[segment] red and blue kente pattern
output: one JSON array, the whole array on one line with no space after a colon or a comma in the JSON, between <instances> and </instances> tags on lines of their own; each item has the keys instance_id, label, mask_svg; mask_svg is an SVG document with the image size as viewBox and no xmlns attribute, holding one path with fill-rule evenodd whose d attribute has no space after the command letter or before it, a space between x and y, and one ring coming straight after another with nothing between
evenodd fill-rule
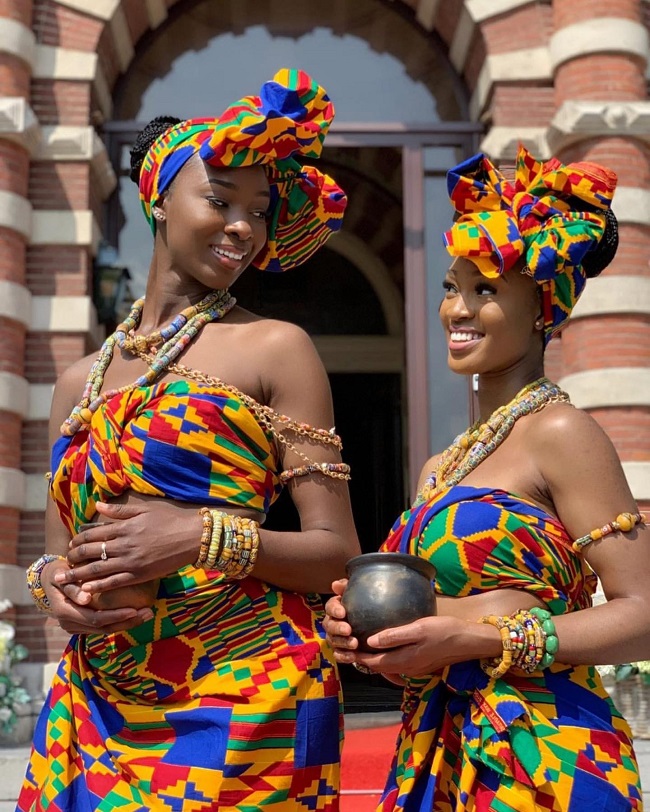
<instances>
[{"instance_id":1,"label":"red and blue kente pattern","mask_svg":"<svg viewBox=\"0 0 650 812\"><path fill-rule=\"evenodd\" d=\"M342 724L339 680L320 623L319 598L286 592L253 578L227 583L220 574L188 567L161 580L152 620L132 630L115 634L73 636L63 656L37 725L29 765L17 808L18 812L150 812L204 812L208 810L337 811ZM165 495L178 483L187 502L266 508L278 491L277 468L270 440L241 401L228 392L183 381L164 383L115 396L93 419L90 429L60 441L54 455L52 491L65 523L71 529L93 516L95 501L128 490Z\"/></svg>"},{"instance_id":2,"label":"red and blue kente pattern","mask_svg":"<svg viewBox=\"0 0 650 812\"><path fill-rule=\"evenodd\" d=\"M397 741L397 752L380 805L381 812L433 810L441 812L626 812L643 809L639 777L629 728L612 703L595 668L557 663L528 677L513 671L498 679L487 677L476 660L451 666L427 678L409 680L403 702L403 725ZM437 570L436 591L449 596L465 596L500 588L519 588L537 593L555 615L589 607L594 579L583 560L572 550L565 530L557 520L524 499L502 491L458 485L416 505L398 520L382 549L418 555L432 562Z\"/></svg>"}]
</instances>

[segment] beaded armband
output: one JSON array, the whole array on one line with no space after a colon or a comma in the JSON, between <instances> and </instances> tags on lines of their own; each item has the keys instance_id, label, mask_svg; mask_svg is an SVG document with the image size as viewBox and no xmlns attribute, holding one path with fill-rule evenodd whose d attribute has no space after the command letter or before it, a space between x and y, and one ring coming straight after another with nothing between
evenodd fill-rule
<instances>
[{"instance_id":1,"label":"beaded armband","mask_svg":"<svg viewBox=\"0 0 650 812\"><path fill-rule=\"evenodd\" d=\"M613 533L620 532L630 532L637 524L644 524L646 520L644 514L638 513L633 514L625 512L618 515L616 519L600 528L594 529L588 534L575 540L572 545L573 549L577 552L581 551L584 547L593 542Z\"/></svg>"},{"instance_id":2,"label":"beaded armband","mask_svg":"<svg viewBox=\"0 0 650 812\"><path fill-rule=\"evenodd\" d=\"M27 568L26 573L27 584L31 597L39 611L46 613L51 612L51 606L42 586L41 579L42 573L46 565L57 560L66 560L65 556L48 554L44 554Z\"/></svg>"}]
</instances>

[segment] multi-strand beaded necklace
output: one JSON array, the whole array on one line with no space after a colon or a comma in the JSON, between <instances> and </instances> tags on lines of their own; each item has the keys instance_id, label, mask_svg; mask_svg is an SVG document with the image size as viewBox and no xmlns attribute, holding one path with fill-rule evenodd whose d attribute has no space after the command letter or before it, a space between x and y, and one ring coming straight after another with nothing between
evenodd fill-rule
<instances>
[{"instance_id":1,"label":"multi-strand beaded necklace","mask_svg":"<svg viewBox=\"0 0 650 812\"><path fill-rule=\"evenodd\" d=\"M516 421L522 417L541 410L550 403L559 402L569 402L569 396L547 378L543 377L526 386L507 404L496 409L485 422L478 421L457 437L443 453L437 466L425 483L419 495L418 501L425 501L437 493L456 485L501 445L511 431Z\"/></svg>"},{"instance_id":2,"label":"multi-strand beaded necklace","mask_svg":"<svg viewBox=\"0 0 650 812\"><path fill-rule=\"evenodd\" d=\"M169 325L147 336L137 335L133 332L139 324L144 304L144 298L138 299L133 305L127 317L105 341L88 375L81 399L61 427L61 434L73 436L80 428L89 426L93 415L103 403L118 394L153 383L183 351L207 323L222 318L232 309L236 302L227 289L210 293L197 304L187 308L174 318ZM147 371L130 384L101 393L106 371L112 360L116 346L132 354L162 344L153 355Z\"/></svg>"},{"instance_id":3,"label":"multi-strand beaded necklace","mask_svg":"<svg viewBox=\"0 0 650 812\"><path fill-rule=\"evenodd\" d=\"M282 415L231 385L225 383L218 378L176 363L178 357L207 323L224 317L237 302L226 289L210 293L197 304L185 309L165 327L148 335L134 334L142 315L144 299L136 300L127 317L105 341L88 375L81 399L61 427L61 433L69 436L90 425L94 413L112 397L139 387L150 385L165 372L172 372L201 384L218 387L233 394L246 405L255 416L262 427L268 431L280 445L292 451L306 463L298 468L291 468L280 473L282 482L311 473L320 473L331 478L349 480L349 465L342 463L314 462L286 437L285 431L340 449L343 445L336 431L317 428ZM105 373L112 359L116 346L144 361L148 367L147 371L130 384L101 393Z\"/></svg>"}]
</instances>

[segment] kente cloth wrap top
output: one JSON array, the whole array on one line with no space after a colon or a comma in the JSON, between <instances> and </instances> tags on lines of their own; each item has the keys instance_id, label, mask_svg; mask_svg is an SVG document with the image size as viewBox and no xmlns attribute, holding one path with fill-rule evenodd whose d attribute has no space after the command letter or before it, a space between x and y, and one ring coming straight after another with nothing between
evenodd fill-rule
<instances>
[{"instance_id":1,"label":"kente cloth wrap top","mask_svg":"<svg viewBox=\"0 0 650 812\"><path fill-rule=\"evenodd\" d=\"M403 720L395 756L379 810L453 812L568 812L585 809L595 812L626 812L643 808L639 780L629 729L608 696L594 667L556 663L529 676L513 669L497 680L485 674L477 660L452 665L427 677L409 679L404 693ZM382 549L421 556L436 566L436 592L461 598L501 588L516 588L536 594L555 615L590 607L596 577L573 548L563 524L528 500L500 490L459 485L443 490L405 512L393 528Z\"/></svg>"},{"instance_id":2,"label":"kente cloth wrap top","mask_svg":"<svg viewBox=\"0 0 650 812\"><path fill-rule=\"evenodd\" d=\"M161 579L151 620L124 631L73 636L59 664L35 730L32 752L17 807L18 812L103 812L114 809L123 812L212 812L216 809L261 809L271 812L338 811L339 762L342 733L342 700L336 667L321 624L322 606L318 596L288 592L252 576L228 581L221 573L188 566ZM128 490L207 505L253 509L263 514L280 490L279 463L271 438L232 391L188 381L173 381L136 389L112 397L96 411L89 428L58 440L53 451L52 495L70 533L94 515L96 501L116 496Z\"/></svg>"},{"instance_id":3,"label":"kente cloth wrap top","mask_svg":"<svg viewBox=\"0 0 650 812\"><path fill-rule=\"evenodd\" d=\"M266 513L281 489L279 464L271 435L266 433L246 406L234 394L218 387L181 381L167 381L147 387L140 387L113 397L94 416L88 431L81 431L70 437L62 436L55 442L52 453L51 492L63 521L72 533L94 516L96 502L109 500L129 491L216 507L239 507Z\"/></svg>"}]
</instances>

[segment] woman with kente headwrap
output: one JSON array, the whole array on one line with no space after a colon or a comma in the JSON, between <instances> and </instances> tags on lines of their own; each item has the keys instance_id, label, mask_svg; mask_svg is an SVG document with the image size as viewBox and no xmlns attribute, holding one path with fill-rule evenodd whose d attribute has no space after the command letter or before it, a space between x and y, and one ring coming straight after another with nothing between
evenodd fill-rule
<instances>
[{"instance_id":1,"label":"woman with kente headwrap","mask_svg":"<svg viewBox=\"0 0 650 812\"><path fill-rule=\"evenodd\" d=\"M396 753L379 809L436 812L624 812L643 808L630 731L604 690L595 665L647 658L650 653L650 540L610 441L591 417L571 406L567 394L543 376L543 347L566 321L589 276L597 274L613 258L617 243L616 222L610 208L617 177L595 164L541 163L521 148L512 184L481 154L449 171L448 190L458 218L444 240L453 261L446 275L440 315L448 339L448 365L459 374L479 376L479 420L424 467L415 504L398 519L382 549L419 555L435 564L439 615L370 637L376 653L359 652L338 596L328 601L326 627L338 660L385 673L404 683L403 718ZM590 602L597 572L610 602L593 608ZM342 595L346 582L337 582L334 590Z\"/></svg>"},{"instance_id":2,"label":"woman with kente headwrap","mask_svg":"<svg viewBox=\"0 0 650 812\"><path fill-rule=\"evenodd\" d=\"M358 548L347 493L348 468L340 459L326 374L307 335L294 325L260 318L236 306L228 288L249 265L280 272L304 262L340 225L347 198L329 177L295 159L317 158L334 112L325 91L302 72L282 70L255 96L246 97L213 119L155 119L140 136L132 153L132 171L155 242L146 292L94 359L88 357L66 372L56 386L51 419L53 448L45 555L27 570L34 601L74 635L61 660L39 721L18 810L148 812L152 810L337 810L341 707L336 667L322 630L318 597ZM279 534L259 527L285 483L300 513L302 532Z\"/></svg>"}]
</instances>

